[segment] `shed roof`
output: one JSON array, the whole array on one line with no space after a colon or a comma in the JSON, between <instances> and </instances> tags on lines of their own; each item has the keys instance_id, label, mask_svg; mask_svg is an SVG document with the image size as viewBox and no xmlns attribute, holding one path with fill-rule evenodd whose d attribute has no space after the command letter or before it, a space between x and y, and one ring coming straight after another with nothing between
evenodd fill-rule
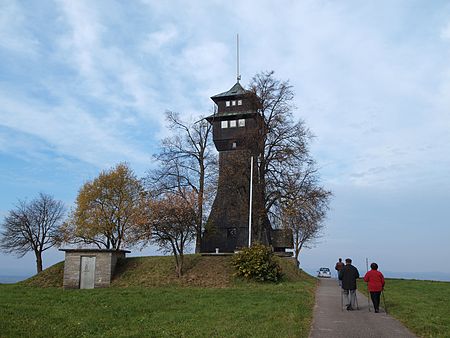
<instances>
[{"instance_id":1,"label":"shed roof","mask_svg":"<svg viewBox=\"0 0 450 338\"><path fill-rule=\"evenodd\" d=\"M59 249L59 251L70 252L118 252L129 253L132 251L126 250L106 249L102 249L84 248L78 248L74 249L70 248L65 248L67 249Z\"/></svg>"}]
</instances>

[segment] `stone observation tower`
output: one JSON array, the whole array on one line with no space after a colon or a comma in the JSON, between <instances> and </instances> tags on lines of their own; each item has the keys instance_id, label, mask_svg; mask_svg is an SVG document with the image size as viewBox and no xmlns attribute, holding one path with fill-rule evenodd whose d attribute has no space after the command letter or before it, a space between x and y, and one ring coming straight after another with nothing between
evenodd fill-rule
<instances>
[{"instance_id":1,"label":"stone observation tower","mask_svg":"<svg viewBox=\"0 0 450 338\"><path fill-rule=\"evenodd\" d=\"M275 251L283 251L287 248L292 248L292 234L281 230L273 230L264 207L263 195L259 183L259 172L257 168L258 157L263 150L264 120L258 110L261 105L258 95L244 89L239 82L239 75L237 83L229 90L211 97L217 106L216 113L206 118L213 128L213 140L216 148L219 152L219 176L217 193L206 226L202 247L202 252L233 252L237 249L249 246L249 230L251 222L251 242L259 242L266 245L272 245ZM250 179L252 175L252 188L250 193ZM250 217L250 199L252 200Z\"/></svg>"}]
</instances>

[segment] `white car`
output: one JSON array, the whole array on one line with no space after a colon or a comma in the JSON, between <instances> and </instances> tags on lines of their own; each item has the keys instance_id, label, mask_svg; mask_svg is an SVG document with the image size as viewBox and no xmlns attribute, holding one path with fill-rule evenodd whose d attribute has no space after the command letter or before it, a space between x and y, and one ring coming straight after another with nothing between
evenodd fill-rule
<instances>
[{"instance_id":1,"label":"white car","mask_svg":"<svg viewBox=\"0 0 450 338\"><path fill-rule=\"evenodd\" d=\"M331 278L331 272L329 268L325 268L323 267L318 270L318 274L317 277L322 278Z\"/></svg>"}]
</instances>

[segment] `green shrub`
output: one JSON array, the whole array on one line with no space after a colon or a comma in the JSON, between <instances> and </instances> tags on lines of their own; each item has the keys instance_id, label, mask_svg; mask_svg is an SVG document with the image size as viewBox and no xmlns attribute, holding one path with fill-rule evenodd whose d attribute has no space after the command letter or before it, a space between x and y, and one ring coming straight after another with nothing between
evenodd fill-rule
<instances>
[{"instance_id":1,"label":"green shrub","mask_svg":"<svg viewBox=\"0 0 450 338\"><path fill-rule=\"evenodd\" d=\"M250 280L262 281L270 281L275 282L279 281L282 275L281 268L274 258L271 248L260 244L253 244L250 248L246 248L233 256L232 263L236 270L235 276L243 277Z\"/></svg>"}]
</instances>

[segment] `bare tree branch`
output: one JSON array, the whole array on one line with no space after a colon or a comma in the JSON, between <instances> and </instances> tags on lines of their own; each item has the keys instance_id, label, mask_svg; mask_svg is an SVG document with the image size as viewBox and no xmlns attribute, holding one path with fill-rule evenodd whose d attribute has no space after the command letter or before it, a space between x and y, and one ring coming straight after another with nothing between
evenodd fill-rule
<instances>
[{"instance_id":1,"label":"bare tree branch","mask_svg":"<svg viewBox=\"0 0 450 338\"><path fill-rule=\"evenodd\" d=\"M182 120L178 114L170 111L165 114L168 125L173 134L162 141L161 150L155 157L159 166L149 172L146 180L148 188L154 192L162 194L170 193L178 195L186 200L185 191L196 194L197 198L195 214L196 218L195 226L196 234L196 240L195 251L200 253L205 216L210 205L208 195L213 188L215 181L215 172L217 164L216 154L211 144L212 126L202 118L196 122L187 122Z\"/></svg>"},{"instance_id":2,"label":"bare tree branch","mask_svg":"<svg viewBox=\"0 0 450 338\"><path fill-rule=\"evenodd\" d=\"M7 253L16 253L20 258L30 251L34 252L36 259L36 265L38 273L42 271L42 253L55 245L57 241L57 231L63 220L65 213L65 208L62 202L56 200L51 196L40 192L39 196L30 202L20 201L14 210L9 211L8 215L4 218L2 226L3 230L0 234L0 250Z\"/></svg>"}]
</instances>

